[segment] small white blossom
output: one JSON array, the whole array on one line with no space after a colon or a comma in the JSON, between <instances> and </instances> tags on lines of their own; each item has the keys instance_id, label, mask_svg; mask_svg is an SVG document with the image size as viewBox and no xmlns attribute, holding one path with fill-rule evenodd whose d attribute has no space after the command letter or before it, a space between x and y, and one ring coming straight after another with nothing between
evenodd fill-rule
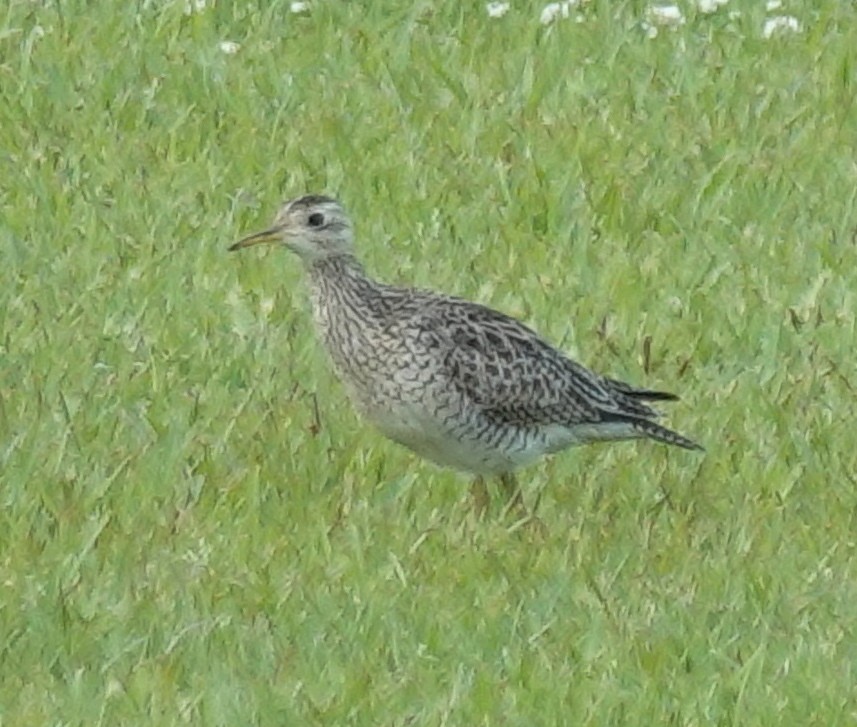
<instances>
[{"instance_id":1,"label":"small white blossom","mask_svg":"<svg viewBox=\"0 0 857 727\"><path fill-rule=\"evenodd\" d=\"M510 2L490 2L485 5L488 16L492 18L501 18L507 13L510 7Z\"/></svg>"},{"instance_id":2,"label":"small white blossom","mask_svg":"<svg viewBox=\"0 0 857 727\"><path fill-rule=\"evenodd\" d=\"M184 13L186 15L191 15L196 12L200 12L206 9L207 5L207 0L188 0L185 4Z\"/></svg>"},{"instance_id":3,"label":"small white blossom","mask_svg":"<svg viewBox=\"0 0 857 727\"><path fill-rule=\"evenodd\" d=\"M766 3L766 11L772 12L781 8L783 4L781 0L768 0Z\"/></svg>"},{"instance_id":4,"label":"small white blossom","mask_svg":"<svg viewBox=\"0 0 857 727\"><path fill-rule=\"evenodd\" d=\"M792 16L777 16L766 20L763 29L763 36L767 39L771 38L775 33L784 31L801 32L801 26L798 20Z\"/></svg>"},{"instance_id":5,"label":"small white blossom","mask_svg":"<svg viewBox=\"0 0 857 727\"><path fill-rule=\"evenodd\" d=\"M729 0L697 0L698 9L704 14L710 14L716 12L719 7L726 4Z\"/></svg>"},{"instance_id":6,"label":"small white blossom","mask_svg":"<svg viewBox=\"0 0 857 727\"><path fill-rule=\"evenodd\" d=\"M654 5L649 7L648 12L649 21L654 25L669 26L673 27L684 24L685 20L680 8L676 5Z\"/></svg>"},{"instance_id":7,"label":"small white blossom","mask_svg":"<svg viewBox=\"0 0 857 727\"><path fill-rule=\"evenodd\" d=\"M579 0L566 0L563 2L550 3L543 8L540 17L540 24L547 25L553 22L559 18L568 18L570 14L570 10L578 5Z\"/></svg>"},{"instance_id":8,"label":"small white blossom","mask_svg":"<svg viewBox=\"0 0 857 727\"><path fill-rule=\"evenodd\" d=\"M646 21L642 21L642 28L647 38L652 39L656 38L658 34L658 30L657 27Z\"/></svg>"},{"instance_id":9,"label":"small white blossom","mask_svg":"<svg viewBox=\"0 0 857 727\"><path fill-rule=\"evenodd\" d=\"M219 43L219 49L225 54L229 55L233 55L237 53L240 49L240 44L233 41L226 40Z\"/></svg>"},{"instance_id":10,"label":"small white blossom","mask_svg":"<svg viewBox=\"0 0 857 727\"><path fill-rule=\"evenodd\" d=\"M289 8L291 13L296 14L304 13L309 11L309 2L295 1L290 4Z\"/></svg>"}]
</instances>

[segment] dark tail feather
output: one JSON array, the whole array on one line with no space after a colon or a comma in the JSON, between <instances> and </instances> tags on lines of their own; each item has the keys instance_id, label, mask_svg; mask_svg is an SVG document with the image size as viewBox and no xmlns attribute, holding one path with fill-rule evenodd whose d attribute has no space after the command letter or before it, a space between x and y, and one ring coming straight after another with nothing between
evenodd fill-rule
<instances>
[{"instance_id":1,"label":"dark tail feather","mask_svg":"<svg viewBox=\"0 0 857 727\"><path fill-rule=\"evenodd\" d=\"M676 395L671 393L639 388L618 380L612 379L605 379L611 388L631 398L646 401L675 401L680 398Z\"/></svg>"},{"instance_id":2,"label":"dark tail feather","mask_svg":"<svg viewBox=\"0 0 857 727\"><path fill-rule=\"evenodd\" d=\"M615 412L601 412L604 421L621 421L630 424L636 432L645 437L667 444L690 450L696 450L705 451L702 446L678 433L658 424L652 420L660 415L641 401L676 401L679 397L671 393L635 387L623 381L612 379L604 379L612 390L620 395L618 399L626 399L621 405L626 409L623 413Z\"/></svg>"},{"instance_id":3,"label":"dark tail feather","mask_svg":"<svg viewBox=\"0 0 857 727\"><path fill-rule=\"evenodd\" d=\"M690 450L694 450L705 451L703 447L695 442L667 428L648 420L643 420L633 419L631 422L634 429L642 434L646 437L663 443L680 447Z\"/></svg>"}]
</instances>

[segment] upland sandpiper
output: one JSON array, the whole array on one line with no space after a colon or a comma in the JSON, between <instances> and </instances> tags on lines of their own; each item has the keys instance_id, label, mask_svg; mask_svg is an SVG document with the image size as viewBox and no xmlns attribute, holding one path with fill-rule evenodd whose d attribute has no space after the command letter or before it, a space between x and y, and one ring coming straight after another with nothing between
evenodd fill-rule
<instances>
[{"instance_id":1,"label":"upland sandpiper","mask_svg":"<svg viewBox=\"0 0 857 727\"><path fill-rule=\"evenodd\" d=\"M340 203L326 196L308 195L284 203L270 228L234 243L230 251L262 243L280 243L301 257L308 279L315 322L335 369L360 413L385 435L435 463L476 475L472 491L481 509L488 503L484 477L498 475L511 504L522 505L513 471L542 456L590 442L646 438L691 450L702 449L698 444L656 423L657 413L644 401L677 399L673 394L640 388L593 373L558 350L520 322L486 306L431 291L382 284L366 274L354 251L352 222Z\"/></svg>"}]
</instances>

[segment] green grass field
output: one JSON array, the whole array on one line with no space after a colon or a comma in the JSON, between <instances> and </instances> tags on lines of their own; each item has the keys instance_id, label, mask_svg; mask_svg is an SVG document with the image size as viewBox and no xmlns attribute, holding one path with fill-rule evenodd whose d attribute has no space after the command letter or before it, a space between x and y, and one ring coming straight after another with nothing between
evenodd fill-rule
<instances>
[{"instance_id":1,"label":"green grass field","mask_svg":"<svg viewBox=\"0 0 857 727\"><path fill-rule=\"evenodd\" d=\"M765 3L735 0L709 16L684 5L686 24L645 37L646 3L596 0L549 27L538 23L542 4L515 3L503 18L489 19L483 4L320 2L298 15L285 3L213 3L186 14L184 2L10 2L0 19L0 725L851 725L857 722L857 492L855 311L857 300L857 6L838 0L787 0L781 12L798 17L802 31L764 39ZM518 315L588 365L604 373L681 394L666 423L704 443L704 456L644 442L572 450L520 473L527 500L539 502L546 535L518 529L498 509L480 523L468 513L467 478L420 461L359 423L315 342L298 261L279 249L228 255L228 243L269 223L281 199L309 191L336 194L354 214L363 260L383 280L443 289Z\"/></svg>"}]
</instances>

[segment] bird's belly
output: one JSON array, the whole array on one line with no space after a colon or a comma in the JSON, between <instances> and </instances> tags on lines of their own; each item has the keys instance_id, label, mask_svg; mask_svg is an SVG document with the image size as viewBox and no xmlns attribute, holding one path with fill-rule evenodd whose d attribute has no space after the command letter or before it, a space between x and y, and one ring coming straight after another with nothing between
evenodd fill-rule
<instances>
[{"instance_id":1,"label":"bird's belly","mask_svg":"<svg viewBox=\"0 0 857 727\"><path fill-rule=\"evenodd\" d=\"M388 438L410 449L419 455L439 465L477 474L499 473L509 471L520 465L508 453L456 432L445 426L434 417L418 410L401 407L380 416L367 416L377 429Z\"/></svg>"},{"instance_id":2,"label":"bird's belly","mask_svg":"<svg viewBox=\"0 0 857 727\"><path fill-rule=\"evenodd\" d=\"M363 416L388 438L410 449L420 456L442 466L476 474L493 475L511 471L531 462L546 452L544 445L534 443L532 447L521 441L509 442L515 437L502 438L498 432L487 432L475 421L465 421L463 417L448 409L437 409L416 401L376 407L370 402L358 401L358 406Z\"/></svg>"}]
</instances>

